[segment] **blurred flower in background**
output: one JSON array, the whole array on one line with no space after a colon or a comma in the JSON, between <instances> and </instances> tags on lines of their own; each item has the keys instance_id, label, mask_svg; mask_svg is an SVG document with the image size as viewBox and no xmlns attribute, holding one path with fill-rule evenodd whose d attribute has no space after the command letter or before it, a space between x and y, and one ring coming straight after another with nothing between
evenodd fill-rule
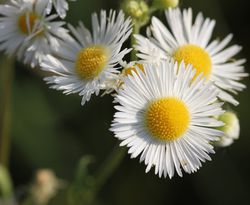
<instances>
[{"instance_id":1,"label":"blurred flower in background","mask_svg":"<svg viewBox=\"0 0 250 205\"><path fill-rule=\"evenodd\" d=\"M63 28L64 22L56 21L52 21L56 18L56 14L48 17L45 16L45 12L46 6L42 0L32 1L20 0L18 1L14 0L4 5L0 5L0 13L3 17L0 17L0 49L10 56L15 56L22 62L31 66L32 67L36 67L41 61L44 55L50 53L54 49L59 49L59 44L58 40L68 38L67 30Z\"/></svg>"},{"instance_id":2,"label":"blurred flower in background","mask_svg":"<svg viewBox=\"0 0 250 205\"><path fill-rule=\"evenodd\" d=\"M31 187L30 193L31 195L31 199L33 202L33 204L42 205L46 205L57 193L61 188L65 187L65 182L62 180L57 178L52 170L46 169L41 169L36 172L34 181Z\"/></svg>"}]
</instances>

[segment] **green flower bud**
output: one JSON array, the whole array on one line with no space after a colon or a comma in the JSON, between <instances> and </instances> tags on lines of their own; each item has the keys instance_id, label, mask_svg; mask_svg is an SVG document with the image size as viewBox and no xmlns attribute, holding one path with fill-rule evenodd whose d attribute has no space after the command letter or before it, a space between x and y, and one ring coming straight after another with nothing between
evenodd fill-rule
<instances>
[{"instance_id":1,"label":"green flower bud","mask_svg":"<svg viewBox=\"0 0 250 205\"><path fill-rule=\"evenodd\" d=\"M219 141L215 143L216 146L225 147L230 145L234 142L233 141L239 138L240 130L239 120L236 114L230 111L228 111L226 112L220 116L219 116L218 120L219 120L225 123L225 125L219 128L220 130L224 132L224 136L221 137Z\"/></svg>"},{"instance_id":2,"label":"green flower bud","mask_svg":"<svg viewBox=\"0 0 250 205\"><path fill-rule=\"evenodd\" d=\"M145 1L141 0L127 0L123 2L122 7L122 8L127 15L131 17L134 22L137 22L143 24L147 23L147 22L149 19L149 8Z\"/></svg>"},{"instance_id":3,"label":"green flower bud","mask_svg":"<svg viewBox=\"0 0 250 205\"><path fill-rule=\"evenodd\" d=\"M164 10L170 8L174 8L178 6L179 4L179 0L154 0L153 3L153 7L158 8L156 9Z\"/></svg>"}]
</instances>

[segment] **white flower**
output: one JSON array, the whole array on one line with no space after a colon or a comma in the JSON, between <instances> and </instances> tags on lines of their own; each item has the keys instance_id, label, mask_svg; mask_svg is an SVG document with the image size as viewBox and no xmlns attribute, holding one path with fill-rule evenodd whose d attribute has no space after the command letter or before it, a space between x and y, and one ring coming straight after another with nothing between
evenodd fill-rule
<instances>
[{"instance_id":1,"label":"white flower","mask_svg":"<svg viewBox=\"0 0 250 205\"><path fill-rule=\"evenodd\" d=\"M101 11L100 16L100 23L96 13L92 14L92 22L93 32L92 36L90 32L81 22L76 29L70 25L69 27L75 38L70 41L62 42L60 50L54 53L54 56L50 55L46 56L41 65L44 70L55 73L56 75L45 79L49 84L53 84L51 87L58 90L63 90L64 94L78 93L82 98L82 105L87 101L88 101L94 92L97 96L100 90L106 90L111 89L114 84L116 84L119 72L117 65L122 59L131 49L127 49L121 50L123 42L127 39L131 32L131 19L125 19L123 12L120 11L117 16L115 11L111 11L107 17L106 11Z\"/></svg>"},{"instance_id":2,"label":"white flower","mask_svg":"<svg viewBox=\"0 0 250 205\"><path fill-rule=\"evenodd\" d=\"M179 176L182 176L182 169L188 173L196 172L201 166L201 162L211 159L208 153L214 153L213 146L209 143L217 139L224 133L213 128L224 124L212 117L223 113L221 107L222 103L216 103L217 90L211 88L211 83L204 83L206 80L199 75L194 81L193 79L195 72L189 64L186 68L183 62L178 67L177 63L165 61L156 66L149 64L143 64L144 70L138 69L134 72L133 76L129 75L124 78L124 85L118 92L116 100L120 105L115 106L116 111L111 128L117 138L122 140L121 145L129 147L128 153L134 158L141 154L140 161L144 161L147 166L146 173L155 165L155 174L166 177L167 175L171 178L176 170Z\"/></svg>"},{"instance_id":3,"label":"white flower","mask_svg":"<svg viewBox=\"0 0 250 205\"><path fill-rule=\"evenodd\" d=\"M237 106L238 102L232 97L231 93L235 93L242 90L246 86L241 83L237 82L244 77L248 76L248 74L244 73L244 68L242 64L245 62L245 59L235 60L230 60L241 50L241 46L235 45L225 48L232 38L232 34L229 35L219 43L219 40L215 40L209 43L215 25L215 21L208 18L204 19L202 14L200 12L195 20L194 25L192 21L193 16L190 8L181 12L179 8L175 9L170 9L166 12L166 16L170 29L166 28L160 20L153 16L151 27L152 37L146 38L140 35L135 36L138 44L136 47L139 52L138 56L142 59L151 62L158 63L162 60L165 60L171 57L180 63L183 59L186 64L192 64L197 70L196 77L200 72L209 80L213 81L219 91L219 97L223 100L231 103Z\"/></svg>"},{"instance_id":4,"label":"white flower","mask_svg":"<svg viewBox=\"0 0 250 205\"><path fill-rule=\"evenodd\" d=\"M47 6L46 11L47 9L47 14L50 14L52 10L53 7L53 5L57 13L61 18L65 18L66 17L66 13L69 9L68 2L65 0L41 0L39 1L43 1L47 2ZM69 0L72 1L77 1L75 0Z\"/></svg>"},{"instance_id":5,"label":"white flower","mask_svg":"<svg viewBox=\"0 0 250 205\"><path fill-rule=\"evenodd\" d=\"M60 38L69 38L68 31L61 26L65 23L64 22L52 21L56 16L54 15L46 17L44 4L40 1L22 0L12 0L9 4L0 5L0 15L2 15L0 18L0 50L4 50L6 54L11 55L17 55L18 59L27 64L29 64L33 67L37 66L40 61L44 55L50 53L52 48L57 49L59 45L58 40Z\"/></svg>"}]
</instances>

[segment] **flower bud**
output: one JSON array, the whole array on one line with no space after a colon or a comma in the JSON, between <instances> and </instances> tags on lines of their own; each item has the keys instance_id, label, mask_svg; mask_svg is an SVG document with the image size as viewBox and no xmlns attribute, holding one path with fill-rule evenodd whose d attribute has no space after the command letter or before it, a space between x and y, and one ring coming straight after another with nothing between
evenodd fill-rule
<instances>
[{"instance_id":1,"label":"flower bud","mask_svg":"<svg viewBox=\"0 0 250 205\"><path fill-rule=\"evenodd\" d=\"M156 9L164 10L170 8L174 8L178 6L179 4L179 0L154 0L153 3L153 7L158 8Z\"/></svg>"},{"instance_id":2,"label":"flower bud","mask_svg":"<svg viewBox=\"0 0 250 205\"><path fill-rule=\"evenodd\" d=\"M127 0L123 2L122 7L122 8L127 15L131 17L133 21L139 22L143 23L148 21L149 17L149 9L147 3L143 0Z\"/></svg>"},{"instance_id":3,"label":"flower bud","mask_svg":"<svg viewBox=\"0 0 250 205\"><path fill-rule=\"evenodd\" d=\"M33 199L36 204L43 205L47 204L51 198L52 199L55 196L59 189L63 187L63 183L62 180L58 179L52 171L47 169L40 169L42 170L38 170L35 177L35 180L31 188L31 194Z\"/></svg>"},{"instance_id":4,"label":"flower bud","mask_svg":"<svg viewBox=\"0 0 250 205\"><path fill-rule=\"evenodd\" d=\"M239 138L240 130L239 120L235 113L231 112L232 111L228 111L226 112L220 116L219 116L218 120L219 120L225 123L225 125L219 128L220 130L224 132L224 136L221 137L219 141L215 143L216 146L225 147L230 145L234 142L233 141Z\"/></svg>"},{"instance_id":5,"label":"flower bud","mask_svg":"<svg viewBox=\"0 0 250 205\"><path fill-rule=\"evenodd\" d=\"M137 62L134 62L134 61L127 64L125 62L123 67L122 74L124 76L133 76L133 72L137 74L137 69L139 69L144 72L144 68L142 64Z\"/></svg>"}]
</instances>

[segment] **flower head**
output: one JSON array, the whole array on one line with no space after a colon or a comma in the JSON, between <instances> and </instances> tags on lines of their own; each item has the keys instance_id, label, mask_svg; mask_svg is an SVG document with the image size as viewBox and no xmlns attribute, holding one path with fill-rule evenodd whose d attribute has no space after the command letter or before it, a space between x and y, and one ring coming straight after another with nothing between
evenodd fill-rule
<instances>
[{"instance_id":1,"label":"flower head","mask_svg":"<svg viewBox=\"0 0 250 205\"><path fill-rule=\"evenodd\" d=\"M182 169L188 173L192 173L201 167L201 161L210 160L208 153L214 153L213 148L210 142L215 140L224 133L213 128L223 125L213 117L222 114L221 103L216 102L217 92L212 88L210 83L205 84L205 80L199 75L194 81L193 79L195 72L190 65L186 67L182 62L179 67L176 62L161 62L158 66L147 64L143 64L143 71L138 67L136 72L132 71L133 76L129 75L125 77L123 87L119 90L115 100L119 105L115 106L116 110L111 128L117 138L122 140L121 146L125 145L130 148L128 152L134 158L141 154L140 161L144 161L147 166L146 173L150 170L152 166L155 166L155 174L166 177L167 175L171 178L176 170L179 176L182 176Z\"/></svg>"},{"instance_id":2,"label":"flower head","mask_svg":"<svg viewBox=\"0 0 250 205\"><path fill-rule=\"evenodd\" d=\"M93 35L81 22L77 28L70 25L69 27L75 38L69 41L61 42L61 48L52 55L47 55L44 59L41 65L43 70L49 71L55 73L56 75L45 79L49 84L53 84L52 88L59 90L63 90L64 94L78 93L82 98L82 105L89 100L92 94L95 93L98 95L100 90L106 90L111 88L116 85L119 72L117 65L122 59L131 49L127 49L121 50L122 45L131 33L131 28L130 19L125 19L123 12L121 10L116 16L116 12L110 11L108 17L105 11L101 11L99 22L96 12L92 16Z\"/></svg>"},{"instance_id":3,"label":"flower head","mask_svg":"<svg viewBox=\"0 0 250 205\"><path fill-rule=\"evenodd\" d=\"M195 20L194 25L192 22L193 14L191 9L184 10L181 12L179 8L174 9L170 9L166 11L166 16L170 29L166 28L160 20L155 17L152 18L151 30L152 34L148 39L138 34L136 37L138 45L135 46L139 52L138 56L142 59L150 62L159 63L160 61L172 58L179 63L183 61L186 65L191 63L197 71L195 78L201 73L208 80L213 81L215 86L219 91L219 98L232 104L237 105L238 103L231 94L244 89L245 85L239 82L242 78L248 76L244 71L243 63L245 62L245 59L236 60L232 60L233 56L237 54L241 50L241 46L235 45L225 48L232 38L231 34L221 41L215 40L209 43L215 25L215 21L208 18L204 19L202 14L200 12Z\"/></svg>"},{"instance_id":4,"label":"flower head","mask_svg":"<svg viewBox=\"0 0 250 205\"><path fill-rule=\"evenodd\" d=\"M51 21L57 16L46 16L44 3L42 1L22 0L14 0L7 4L0 5L0 13L3 17L0 17L0 49L5 51L8 55L12 55L16 54L18 59L34 67L38 65L44 55L50 53L52 49L51 48L57 49L59 45L58 40L60 39L69 38L68 31L61 26L65 23L56 21Z\"/></svg>"}]
</instances>

